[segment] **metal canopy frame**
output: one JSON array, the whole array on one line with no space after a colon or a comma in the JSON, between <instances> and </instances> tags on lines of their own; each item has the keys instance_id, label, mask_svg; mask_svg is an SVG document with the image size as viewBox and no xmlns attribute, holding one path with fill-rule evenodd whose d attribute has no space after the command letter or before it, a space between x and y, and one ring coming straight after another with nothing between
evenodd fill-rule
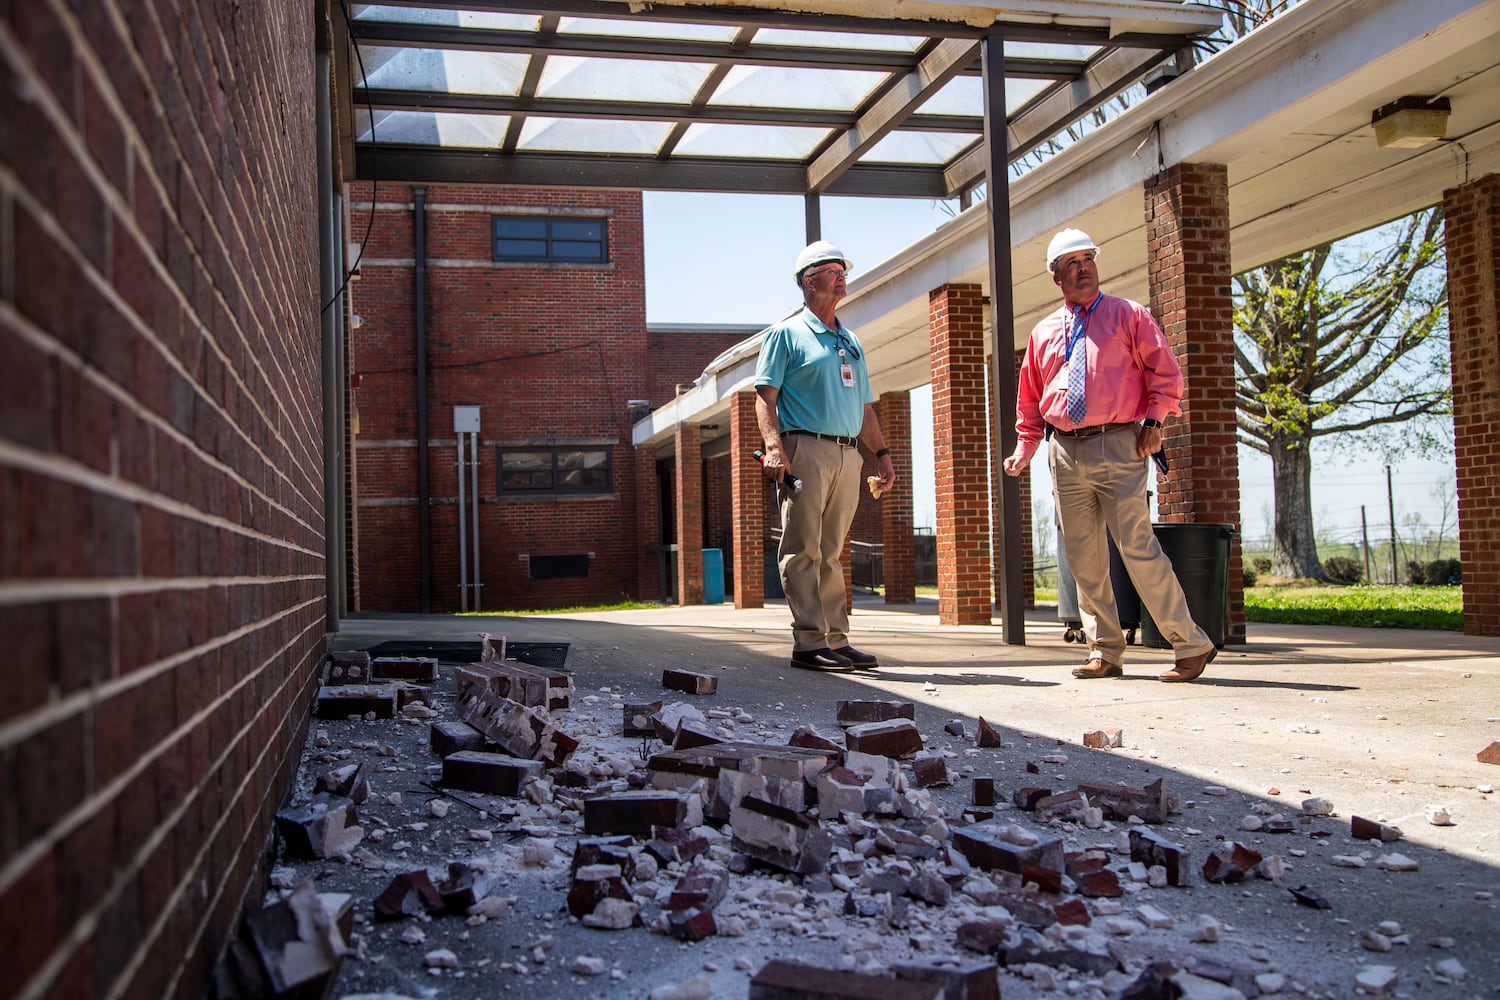
<instances>
[{"instance_id":1,"label":"metal canopy frame","mask_svg":"<svg viewBox=\"0 0 1500 1000\"><path fill-rule=\"evenodd\" d=\"M779 11L774 0L737 0L732 4L613 0L518 0L496 3L397 3L357 6L335 58L345 177L419 183L467 183L802 194L809 240L818 238L820 194L964 199L981 182L990 186L990 288L995 290L990 365L991 459L996 469L1015 444L1015 428L999 415L1014 403L1008 175L1019 160L1171 59L1191 64L1190 48L1220 26L1219 12L1169 0L904 0L900 19L849 15L862 0L827 0L821 13ZM1002 476L995 511L1001 530L997 587L1004 642L1024 644L1019 484ZM708 129L753 130L755 142L693 148ZM976 83L959 113L943 108L948 85L966 78ZM414 128L416 141L380 139L380 119ZM571 94L549 70L555 63L590 80ZM371 82L363 52L380 53L382 78ZM761 85L736 95L735 83L762 72ZM548 141L544 131L557 122L579 127L558 130L565 141ZM910 138L905 156L886 143ZM957 137L923 146L922 136Z\"/></svg>"},{"instance_id":2,"label":"metal canopy frame","mask_svg":"<svg viewBox=\"0 0 1500 1000\"><path fill-rule=\"evenodd\" d=\"M982 99L961 111L923 109L955 78L982 80L981 44L997 30L1006 42L1005 81L1024 95L1006 109L1007 166L1015 163L1218 28L1220 12L1171 0L1092 0L935 3L907 2L901 19L847 13L859 5L830 0L825 14L778 10L773 3L630 4L621 0L517 0L494 2L396 2L350 6L336 26L344 42L337 64L344 177L409 182L581 186L686 191L950 198L962 196L987 180ZM544 83L547 66L561 60L580 60L610 72L655 64L701 68L698 86L674 99L633 100L627 92L580 96L554 95ZM404 53L426 61L483 58L524 60L518 80L482 93L435 85L401 86L374 79L350 41L362 52ZM804 81L854 72L869 74L861 95L846 107L717 98L730 75L751 70L796 70ZM694 155L684 144L692 130L710 125L819 133L803 156L752 148L729 155ZM524 138L537 122L570 122L575 131L649 125L660 133L649 150L624 152L576 140L567 148L538 148ZM393 114L428 123L463 121L496 128L493 143L403 142L381 135ZM922 160L869 154L886 139L896 136L946 136L943 153ZM723 29L717 39L703 36L705 29Z\"/></svg>"}]
</instances>

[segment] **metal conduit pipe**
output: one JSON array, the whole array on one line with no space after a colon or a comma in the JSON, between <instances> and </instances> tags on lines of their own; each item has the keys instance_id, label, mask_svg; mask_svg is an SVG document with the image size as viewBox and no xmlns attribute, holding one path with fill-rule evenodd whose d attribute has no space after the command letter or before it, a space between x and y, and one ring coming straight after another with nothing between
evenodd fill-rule
<instances>
[{"instance_id":1,"label":"metal conduit pipe","mask_svg":"<svg viewBox=\"0 0 1500 1000\"><path fill-rule=\"evenodd\" d=\"M425 311L425 186L413 186L414 204L414 312L419 513L419 569L421 584L421 612L430 613L432 609L431 564L431 525L428 462L427 359Z\"/></svg>"},{"instance_id":2,"label":"metal conduit pipe","mask_svg":"<svg viewBox=\"0 0 1500 1000\"><path fill-rule=\"evenodd\" d=\"M330 634L339 630L344 582L342 540L342 511L344 452L342 418L339 389L341 352L342 300L336 243L339 236L333 190L331 56L321 52L316 57L318 83L315 100L318 190L320 301L326 304L321 315L321 363L325 560L325 629Z\"/></svg>"}]
</instances>

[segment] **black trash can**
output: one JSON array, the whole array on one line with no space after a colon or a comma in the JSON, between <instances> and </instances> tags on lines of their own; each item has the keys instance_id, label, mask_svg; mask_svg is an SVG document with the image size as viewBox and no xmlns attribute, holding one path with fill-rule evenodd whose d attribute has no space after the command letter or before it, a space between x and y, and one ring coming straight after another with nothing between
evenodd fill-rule
<instances>
[{"instance_id":1,"label":"black trash can","mask_svg":"<svg viewBox=\"0 0 1500 1000\"><path fill-rule=\"evenodd\" d=\"M1233 525L1217 523L1160 523L1153 526L1157 539L1173 566L1174 573L1183 589L1189 610L1195 622L1205 631L1216 646L1222 648L1227 636L1228 572L1230 543L1234 530ZM1171 648L1171 644L1162 636L1143 601L1141 607L1141 644L1154 648Z\"/></svg>"},{"instance_id":2,"label":"black trash can","mask_svg":"<svg viewBox=\"0 0 1500 1000\"><path fill-rule=\"evenodd\" d=\"M1134 644L1142 613L1140 600L1113 539L1107 535L1112 589L1121 625L1126 634L1127 644ZM1076 583L1067 560L1062 534L1059 527L1057 538L1058 566L1058 618L1064 625L1064 642L1086 642L1087 638L1082 629Z\"/></svg>"}]
</instances>

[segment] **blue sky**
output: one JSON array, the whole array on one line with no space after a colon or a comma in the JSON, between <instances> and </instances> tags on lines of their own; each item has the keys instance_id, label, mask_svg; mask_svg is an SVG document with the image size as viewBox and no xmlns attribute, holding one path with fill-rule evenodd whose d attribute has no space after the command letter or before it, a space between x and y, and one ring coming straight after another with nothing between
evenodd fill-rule
<instances>
[{"instance_id":1,"label":"blue sky","mask_svg":"<svg viewBox=\"0 0 1500 1000\"><path fill-rule=\"evenodd\" d=\"M648 322L681 323L770 324L801 305L801 300L789 271L804 242L803 199L789 196L646 192L645 199L645 246ZM853 259L855 275L904 249L951 218L958 206L921 200L829 197L822 200L822 233ZM1321 536L1358 539L1361 504L1365 505L1371 539L1389 537L1385 469L1380 459L1356 464L1315 450L1313 514ZM1443 482L1452 494L1452 460L1404 459L1392 469L1397 524L1413 513L1435 527L1442 518L1442 503L1431 494ZM1248 540L1268 536L1272 494L1270 460L1241 448L1241 523ZM912 392L913 441L927 443L913 454L915 524L930 527L935 523L931 455L930 394L921 390ZM1034 495L1046 496L1050 488L1043 462L1033 460ZM1108 269L1100 276L1104 290L1109 291Z\"/></svg>"}]
</instances>

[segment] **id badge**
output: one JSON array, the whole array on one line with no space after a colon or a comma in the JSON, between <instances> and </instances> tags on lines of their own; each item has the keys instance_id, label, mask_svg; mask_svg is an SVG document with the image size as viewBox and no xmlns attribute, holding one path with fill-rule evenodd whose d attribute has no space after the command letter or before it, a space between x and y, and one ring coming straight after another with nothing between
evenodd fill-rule
<instances>
[{"instance_id":1,"label":"id badge","mask_svg":"<svg viewBox=\"0 0 1500 1000\"><path fill-rule=\"evenodd\" d=\"M847 362L840 365L840 370L843 386L851 388L855 386L854 373L852 366Z\"/></svg>"}]
</instances>

